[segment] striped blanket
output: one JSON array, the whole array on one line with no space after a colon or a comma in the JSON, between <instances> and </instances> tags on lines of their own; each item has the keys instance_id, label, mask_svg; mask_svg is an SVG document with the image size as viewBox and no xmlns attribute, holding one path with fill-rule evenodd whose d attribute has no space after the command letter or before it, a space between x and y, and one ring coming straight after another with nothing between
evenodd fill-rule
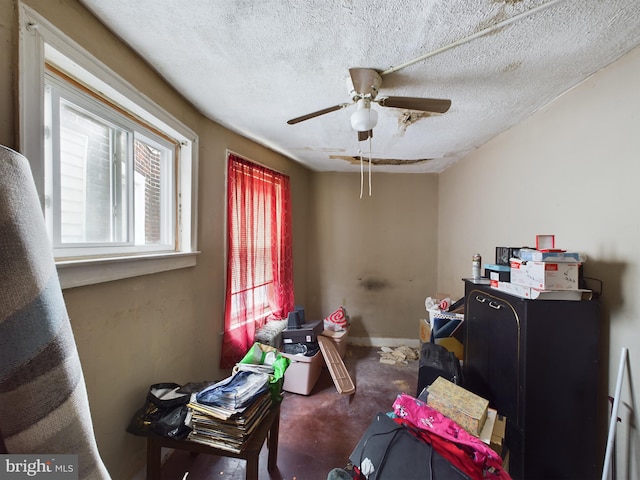
<instances>
[{"instance_id":1,"label":"striped blanket","mask_svg":"<svg viewBox=\"0 0 640 480\"><path fill-rule=\"evenodd\" d=\"M106 479L110 477L100 457L95 439L85 384L76 346L58 279L41 209L27 159L6 147L0 146L0 433L7 453L40 454L77 454L80 479Z\"/></svg>"}]
</instances>

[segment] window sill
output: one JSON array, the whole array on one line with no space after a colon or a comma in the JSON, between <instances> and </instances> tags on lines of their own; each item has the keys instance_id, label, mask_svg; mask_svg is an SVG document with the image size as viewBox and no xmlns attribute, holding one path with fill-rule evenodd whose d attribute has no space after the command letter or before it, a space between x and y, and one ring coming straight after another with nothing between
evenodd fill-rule
<instances>
[{"instance_id":1,"label":"window sill","mask_svg":"<svg viewBox=\"0 0 640 480\"><path fill-rule=\"evenodd\" d=\"M195 266L198 252L187 252L185 253L175 253L127 257L57 261L56 266L62 290L66 289L156 273Z\"/></svg>"}]
</instances>

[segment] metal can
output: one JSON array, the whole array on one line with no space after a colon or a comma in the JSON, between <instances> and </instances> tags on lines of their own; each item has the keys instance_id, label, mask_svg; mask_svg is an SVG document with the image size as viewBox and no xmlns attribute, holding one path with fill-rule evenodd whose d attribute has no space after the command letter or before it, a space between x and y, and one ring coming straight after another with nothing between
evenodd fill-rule
<instances>
[{"instance_id":1,"label":"metal can","mask_svg":"<svg viewBox=\"0 0 640 480\"><path fill-rule=\"evenodd\" d=\"M472 260L472 279L475 280L479 280L481 277L481 254L477 253L473 255Z\"/></svg>"}]
</instances>

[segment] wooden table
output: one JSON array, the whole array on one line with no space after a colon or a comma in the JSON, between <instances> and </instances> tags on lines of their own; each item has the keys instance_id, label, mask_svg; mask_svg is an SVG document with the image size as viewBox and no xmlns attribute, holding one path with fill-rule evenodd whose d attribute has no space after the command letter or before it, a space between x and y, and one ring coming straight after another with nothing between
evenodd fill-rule
<instances>
[{"instance_id":1,"label":"wooden table","mask_svg":"<svg viewBox=\"0 0 640 480\"><path fill-rule=\"evenodd\" d=\"M246 442L245 447L240 453L236 453L188 440L180 440L164 437L147 437L147 480L159 480L161 476L161 451L162 447L185 450L195 453L203 453L226 457L246 459L246 480L258 480L258 473L259 455L266 438L268 451L268 471L272 471L276 467L277 461L280 409L279 403L271 407L270 411Z\"/></svg>"}]
</instances>

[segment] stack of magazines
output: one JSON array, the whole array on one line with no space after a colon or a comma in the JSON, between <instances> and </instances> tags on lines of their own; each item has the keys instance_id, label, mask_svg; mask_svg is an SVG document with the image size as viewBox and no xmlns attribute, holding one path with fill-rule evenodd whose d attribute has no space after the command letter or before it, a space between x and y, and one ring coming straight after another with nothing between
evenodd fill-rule
<instances>
[{"instance_id":1,"label":"stack of magazines","mask_svg":"<svg viewBox=\"0 0 640 480\"><path fill-rule=\"evenodd\" d=\"M191 432L187 439L235 453L239 453L243 450L245 443L251 434L268 413L272 403L271 395L269 389L269 375L265 373L252 371L239 371L234 375L212 385L197 393L193 394L188 405L191 417Z\"/></svg>"}]
</instances>

